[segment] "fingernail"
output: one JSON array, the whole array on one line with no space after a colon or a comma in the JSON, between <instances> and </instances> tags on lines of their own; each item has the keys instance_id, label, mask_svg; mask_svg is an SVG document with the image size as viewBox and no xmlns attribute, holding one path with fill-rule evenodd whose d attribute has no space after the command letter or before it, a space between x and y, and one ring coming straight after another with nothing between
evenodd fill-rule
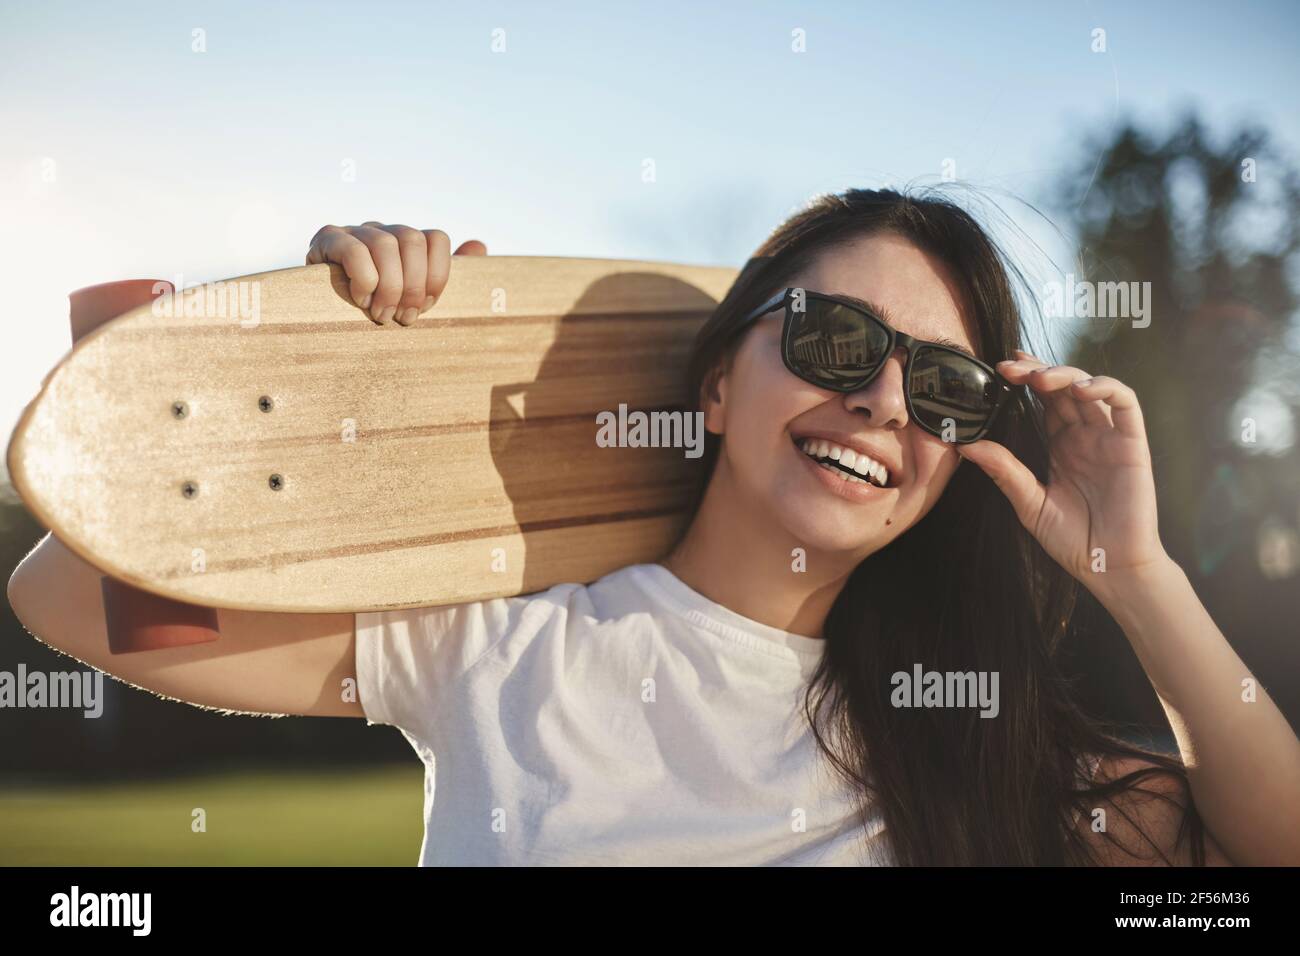
<instances>
[{"instance_id":1,"label":"fingernail","mask_svg":"<svg viewBox=\"0 0 1300 956\"><path fill-rule=\"evenodd\" d=\"M367 293L359 305L364 310L369 310L373 297L373 293Z\"/></svg>"},{"instance_id":2,"label":"fingernail","mask_svg":"<svg viewBox=\"0 0 1300 956\"><path fill-rule=\"evenodd\" d=\"M1011 359L1007 359L997 362L995 367L999 367L1007 365L1014 364L1016 360Z\"/></svg>"},{"instance_id":3,"label":"fingernail","mask_svg":"<svg viewBox=\"0 0 1300 956\"><path fill-rule=\"evenodd\" d=\"M435 303L435 299L431 296L426 298L421 311L426 311L432 308Z\"/></svg>"},{"instance_id":4,"label":"fingernail","mask_svg":"<svg viewBox=\"0 0 1300 956\"><path fill-rule=\"evenodd\" d=\"M412 306L403 311L401 321L402 325L410 325L418 316L418 310Z\"/></svg>"},{"instance_id":5,"label":"fingernail","mask_svg":"<svg viewBox=\"0 0 1300 956\"><path fill-rule=\"evenodd\" d=\"M1086 387L1092 384L1093 380L1094 379L1088 378L1074 382L1075 385L1081 387Z\"/></svg>"}]
</instances>

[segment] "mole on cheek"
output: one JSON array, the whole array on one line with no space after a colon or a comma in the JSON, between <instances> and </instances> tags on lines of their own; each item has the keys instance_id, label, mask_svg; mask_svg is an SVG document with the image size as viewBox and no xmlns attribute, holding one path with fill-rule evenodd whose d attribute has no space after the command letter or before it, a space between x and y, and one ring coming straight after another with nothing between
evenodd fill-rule
<instances>
[{"instance_id":1,"label":"mole on cheek","mask_svg":"<svg viewBox=\"0 0 1300 956\"><path fill-rule=\"evenodd\" d=\"M886 524L887 526L892 524L892 519L887 518L886 520Z\"/></svg>"}]
</instances>

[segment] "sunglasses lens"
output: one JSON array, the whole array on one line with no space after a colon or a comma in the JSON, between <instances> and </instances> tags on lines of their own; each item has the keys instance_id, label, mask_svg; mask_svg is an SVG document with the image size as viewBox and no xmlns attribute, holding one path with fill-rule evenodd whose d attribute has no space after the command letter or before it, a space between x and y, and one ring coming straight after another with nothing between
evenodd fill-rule
<instances>
[{"instance_id":1,"label":"sunglasses lens","mask_svg":"<svg viewBox=\"0 0 1300 956\"><path fill-rule=\"evenodd\" d=\"M953 352L922 346L914 356L909 386L912 407L920 423L942 437L959 442L970 441L984 429L996 408L1002 389L988 371L969 358Z\"/></svg>"},{"instance_id":2,"label":"sunglasses lens","mask_svg":"<svg viewBox=\"0 0 1300 956\"><path fill-rule=\"evenodd\" d=\"M858 311L838 303L807 296L803 303L804 309L793 313L787 345L787 359L801 377L810 382L829 389L857 385L886 359L890 335L883 325Z\"/></svg>"}]
</instances>

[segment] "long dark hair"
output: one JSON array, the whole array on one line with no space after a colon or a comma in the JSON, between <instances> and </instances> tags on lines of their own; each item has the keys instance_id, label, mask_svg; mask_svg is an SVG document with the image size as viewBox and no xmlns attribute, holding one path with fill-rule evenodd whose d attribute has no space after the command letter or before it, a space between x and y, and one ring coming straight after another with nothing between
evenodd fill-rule
<instances>
[{"instance_id":1,"label":"long dark hair","mask_svg":"<svg viewBox=\"0 0 1300 956\"><path fill-rule=\"evenodd\" d=\"M1190 835L1194 863L1204 863L1203 832L1180 760L1126 743L1077 706L1057 660L1078 597L1077 584L1024 530L1004 496L975 464L964 463L928 515L854 569L825 622L826 653L809 683L803 707L821 750L838 773L861 793L864 824L869 804L881 810L897 864L1053 864L1097 862L1093 851L1074 820L1152 774L1174 774L1181 784L1185 807L1177 842ZM1021 347L1022 315L1010 278L1029 288L1024 275L967 211L933 188L920 192L857 190L818 197L778 227L756 252L697 336L687 372L688 402L694 411L717 374L728 367L742 336L734 334L739 320L830 248L873 234L892 232L945 262L961 286L976 329L975 351L992 362ZM995 719L980 718L977 708L901 708L890 705L890 676L920 662L927 671L998 672L1001 710ZM1030 396L1002 416L989 438L1004 444L1045 482L1048 459L1041 404ZM1153 764L1108 782L1091 783L1083 770L1089 757L1137 757ZM693 507L701 503L723 439L708 433ZM1121 806L1110 802L1157 853L1161 850Z\"/></svg>"}]
</instances>

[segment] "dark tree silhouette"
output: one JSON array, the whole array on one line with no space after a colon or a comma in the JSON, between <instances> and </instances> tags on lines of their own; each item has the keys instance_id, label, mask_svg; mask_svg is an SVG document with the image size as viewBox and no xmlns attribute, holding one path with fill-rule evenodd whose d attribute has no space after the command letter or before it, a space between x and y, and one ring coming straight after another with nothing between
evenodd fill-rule
<instances>
[{"instance_id":1,"label":"dark tree silhouette","mask_svg":"<svg viewBox=\"0 0 1300 956\"><path fill-rule=\"evenodd\" d=\"M1142 329L1126 316L1088 319L1068 361L1094 374L1111 374L1135 389L1143 406L1158 485L1161 535L1169 552L1185 568L1218 624L1294 724L1300 708L1300 646L1295 639L1300 611L1300 457L1293 429L1300 403L1300 329L1296 283L1300 276L1300 176L1262 128L1244 127L1216 146L1194 115L1188 115L1162 140L1127 125L1082 153L1088 157L1056 186L1061 212L1074 228L1080 251L1079 279L1150 283L1150 324ZM1140 673L1125 664L1119 684L1144 697L1143 720L1163 720ZM1099 646L1118 650L1113 623L1100 623ZM1107 695L1107 709L1115 710L1115 695Z\"/></svg>"}]
</instances>

